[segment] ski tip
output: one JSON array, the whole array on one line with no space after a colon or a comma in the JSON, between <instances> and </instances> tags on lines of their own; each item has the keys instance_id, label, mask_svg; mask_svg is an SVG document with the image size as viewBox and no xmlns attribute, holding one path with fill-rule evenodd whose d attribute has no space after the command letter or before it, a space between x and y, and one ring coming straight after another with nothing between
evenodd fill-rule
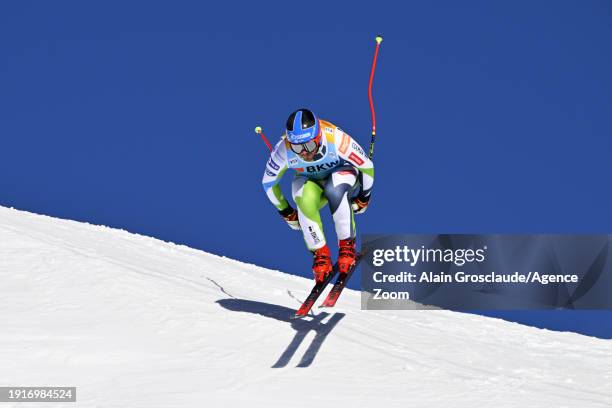
<instances>
[{"instance_id":1,"label":"ski tip","mask_svg":"<svg viewBox=\"0 0 612 408\"><path fill-rule=\"evenodd\" d=\"M327 301L320 305L319 307L322 308L331 308L335 305L335 301L333 300L327 300Z\"/></svg>"}]
</instances>

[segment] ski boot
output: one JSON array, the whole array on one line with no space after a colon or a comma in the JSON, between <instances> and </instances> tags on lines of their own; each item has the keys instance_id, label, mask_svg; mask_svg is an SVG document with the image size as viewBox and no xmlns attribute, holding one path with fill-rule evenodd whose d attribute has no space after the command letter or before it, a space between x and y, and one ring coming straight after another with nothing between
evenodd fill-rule
<instances>
[{"instance_id":1,"label":"ski boot","mask_svg":"<svg viewBox=\"0 0 612 408\"><path fill-rule=\"evenodd\" d=\"M339 240L339 247L338 268L339 274L347 274L350 270L355 264L356 260L355 238L348 238L350 239Z\"/></svg>"},{"instance_id":2,"label":"ski boot","mask_svg":"<svg viewBox=\"0 0 612 408\"><path fill-rule=\"evenodd\" d=\"M333 266L331 262L331 258L329 249L327 245L326 245L321 248L313 251L314 258L313 263L313 272L316 282L323 282L329 273L331 273Z\"/></svg>"}]
</instances>

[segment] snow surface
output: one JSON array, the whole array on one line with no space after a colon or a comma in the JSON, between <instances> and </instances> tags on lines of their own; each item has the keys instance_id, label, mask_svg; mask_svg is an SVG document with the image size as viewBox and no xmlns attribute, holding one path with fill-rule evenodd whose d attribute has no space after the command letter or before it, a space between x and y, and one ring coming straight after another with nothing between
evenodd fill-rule
<instances>
[{"instance_id":1,"label":"snow surface","mask_svg":"<svg viewBox=\"0 0 612 408\"><path fill-rule=\"evenodd\" d=\"M0 207L0 386L77 386L77 404L1 403L2 407L52 406L107 407L345 407L612 407L612 342L571 333L552 332L480 316L443 311L361 311L359 292L347 290L332 311L320 312L310 321L289 321L289 316L312 287L309 280L115 229L48 217Z\"/></svg>"}]
</instances>

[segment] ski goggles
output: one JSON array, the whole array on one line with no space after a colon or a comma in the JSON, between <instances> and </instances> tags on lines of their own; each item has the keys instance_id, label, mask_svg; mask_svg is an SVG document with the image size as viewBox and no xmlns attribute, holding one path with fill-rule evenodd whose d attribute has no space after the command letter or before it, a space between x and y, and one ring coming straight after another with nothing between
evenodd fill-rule
<instances>
[{"instance_id":1,"label":"ski goggles","mask_svg":"<svg viewBox=\"0 0 612 408\"><path fill-rule=\"evenodd\" d=\"M290 147L293 152L297 154L299 154L305 151L308 153L312 153L316 151L317 150L319 146L319 142L321 138L322 137L318 136L316 138L304 143L298 144L294 144L290 143Z\"/></svg>"}]
</instances>

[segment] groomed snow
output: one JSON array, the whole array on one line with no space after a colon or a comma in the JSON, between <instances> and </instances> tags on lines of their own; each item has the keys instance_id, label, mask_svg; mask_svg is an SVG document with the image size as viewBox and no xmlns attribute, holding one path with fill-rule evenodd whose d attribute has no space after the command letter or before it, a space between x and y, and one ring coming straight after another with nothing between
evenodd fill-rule
<instances>
[{"instance_id":1,"label":"groomed snow","mask_svg":"<svg viewBox=\"0 0 612 408\"><path fill-rule=\"evenodd\" d=\"M612 407L612 342L576 334L547 331L480 316L441 311L360 311L359 292L347 290L334 310L323 314L316 308L314 320L292 322L287 319L312 286L309 280L115 229L47 217L0 206L0 386L77 386L77 404L0 404L22 408L27 406L132 407L387 407Z\"/></svg>"}]
</instances>

